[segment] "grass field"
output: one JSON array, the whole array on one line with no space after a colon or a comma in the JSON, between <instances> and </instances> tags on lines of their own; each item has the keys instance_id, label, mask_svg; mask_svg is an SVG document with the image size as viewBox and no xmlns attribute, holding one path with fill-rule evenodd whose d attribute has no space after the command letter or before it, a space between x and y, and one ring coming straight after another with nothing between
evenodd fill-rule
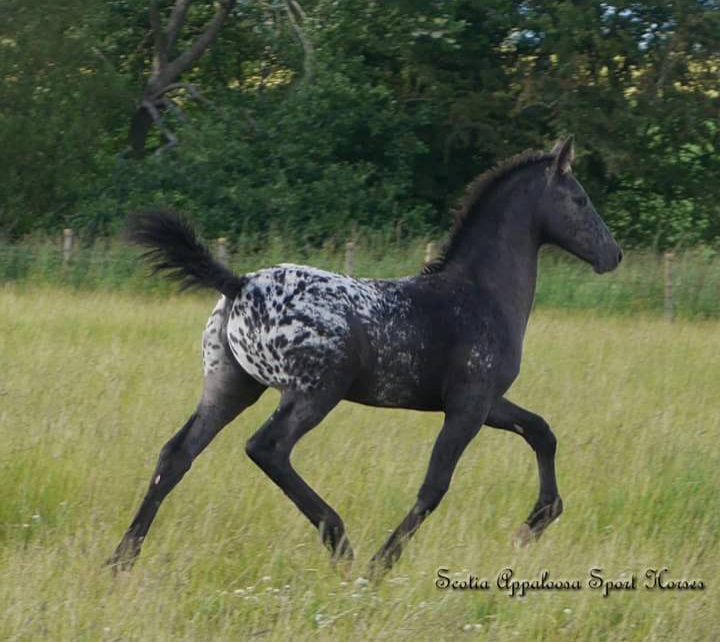
<instances>
[{"instance_id":1,"label":"grass field","mask_svg":"<svg viewBox=\"0 0 720 642\"><path fill-rule=\"evenodd\" d=\"M371 555L412 504L442 417L438 414L377 410L344 403L300 443L293 458L298 469L344 517L358 560L348 583L333 572L315 531L274 485L244 456L244 442L269 413L278 397L270 392L220 435L162 507L135 570L114 580L104 564L131 518L149 479L159 448L194 408L201 385L199 339L214 298L196 295L163 299L13 286L0 289L0 635L2 640L521 640L718 640L720 629L720 322L702 321L670 324L653 317L621 317L542 309L531 320L521 375L509 397L546 417L559 437L558 474L566 512L537 545L514 551L509 536L534 503L537 482L534 455L519 437L484 428L462 458L447 498L419 532L394 570L378 588L359 580ZM581 579L580 591L531 591L521 599L494 585L503 568L511 566L517 578L534 579L546 568L553 579ZM487 579L492 587L484 591L440 590L435 585L438 566ZM703 580L703 591L644 589L645 569L665 567L669 577ZM592 567L602 567L604 578L636 578L637 589L602 594L586 585Z\"/></svg>"}]
</instances>

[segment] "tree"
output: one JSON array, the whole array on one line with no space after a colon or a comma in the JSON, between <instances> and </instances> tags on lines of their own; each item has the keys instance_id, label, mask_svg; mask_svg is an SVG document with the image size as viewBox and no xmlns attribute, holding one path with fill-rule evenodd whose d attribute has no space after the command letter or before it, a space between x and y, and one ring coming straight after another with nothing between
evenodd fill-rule
<instances>
[{"instance_id":1,"label":"tree","mask_svg":"<svg viewBox=\"0 0 720 642\"><path fill-rule=\"evenodd\" d=\"M654 0L643 2L544 2L528 1L516 26L513 45L519 53L516 80L522 88L518 103L543 131L575 132L579 145L578 171L616 232L626 243L670 245L707 239L718 213L715 190L709 189L720 172L720 131L715 122L720 102L716 87L720 58L720 12L715 3Z\"/></svg>"},{"instance_id":2,"label":"tree","mask_svg":"<svg viewBox=\"0 0 720 642\"><path fill-rule=\"evenodd\" d=\"M178 142L173 132L164 125L161 114L165 109L178 107L167 94L184 88L195 99L204 101L198 89L191 84L179 82L180 76L192 66L216 38L236 4L236 0L221 0L218 9L212 18L190 46L180 53L173 56L175 47L193 0L176 0L172 8L167 25L163 26L160 14L159 0L150 0L149 15L154 44L151 72L143 89L142 96L132 117L128 139L134 158L142 158L145 154L147 136L153 124L157 125L167 139L167 146L172 146Z\"/></svg>"},{"instance_id":3,"label":"tree","mask_svg":"<svg viewBox=\"0 0 720 642\"><path fill-rule=\"evenodd\" d=\"M86 189L86 183L97 182L100 155L111 156L114 152L113 129L126 115L130 99L129 87L102 51L102 29L107 18L107 6L103 0L70 0L60 3L49 0L4 0L0 6L0 166L4 169L0 184L0 233L15 237L32 230L61 227L73 213L72 204Z\"/></svg>"}]
</instances>

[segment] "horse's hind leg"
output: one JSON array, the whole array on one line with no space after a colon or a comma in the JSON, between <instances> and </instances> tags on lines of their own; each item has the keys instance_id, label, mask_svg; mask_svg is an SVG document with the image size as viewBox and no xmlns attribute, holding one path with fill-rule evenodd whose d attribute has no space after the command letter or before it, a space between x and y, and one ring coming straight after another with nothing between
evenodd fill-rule
<instances>
[{"instance_id":1,"label":"horse's hind leg","mask_svg":"<svg viewBox=\"0 0 720 642\"><path fill-rule=\"evenodd\" d=\"M108 563L124 569L131 567L140 552L143 541L163 500L178 483L189 469L193 461L208 445L217 434L246 408L254 403L267 388L252 378L236 363L222 346L217 332L209 333L212 328L213 316L204 337L206 347L208 336L213 343L205 352L205 374L203 394L197 408L184 425L162 448L146 494L132 522ZM214 353L212 345L218 346ZM222 317L218 315L218 323Z\"/></svg>"},{"instance_id":2,"label":"horse's hind leg","mask_svg":"<svg viewBox=\"0 0 720 642\"><path fill-rule=\"evenodd\" d=\"M334 562L346 567L352 562L353 552L345 533L345 527L339 515L311 488L293 468L290 461L291 451L300 438L316 426L339 401L342 395L330 391L307 393L283 392L278 408L247 443L246 450L248 455L280 488L320 532L323 542L330 551Z\"/></svg>"},{"instance_id":3,"label":"horse's hind leg","mask_svg":"<svg viewBox=\"0 0 720 642\"><path fill-rule=\"evenodd\" d=\"M537 459L539 479L539 497L525 522L515 533L514 538L517 544L524 545L540 537L549 524L562 513L563 505L557 489L555 466L556 439L548 424L543 418L524 409L501 397L494 405L485 422L489 426L509 431L521 435L533 449Z\"/></svg>"}]
</instances>

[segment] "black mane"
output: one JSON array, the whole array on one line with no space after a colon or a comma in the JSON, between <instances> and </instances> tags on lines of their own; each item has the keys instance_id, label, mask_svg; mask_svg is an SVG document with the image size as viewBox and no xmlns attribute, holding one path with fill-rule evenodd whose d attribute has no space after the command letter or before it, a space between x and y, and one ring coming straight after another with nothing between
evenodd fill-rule
<instances>
[{"instance_id":1,"label":"black mane","mask_svg":"<svg viewBox=\"0 0 720 642\"><path fill-rule=\"evenodd\" d=\"M453 227L438 257L425 264L422 269L421 274L430 274L441 272L446 266L454 251L457 247L462 236L474 219L478 212L477 204L498 184L510 175L519 170L543 161L554 160L554 154L535 150L527 150L498 163L492 168L481 174L468 184L465 194L453 211Z\"/></svg>"}]
</instances>

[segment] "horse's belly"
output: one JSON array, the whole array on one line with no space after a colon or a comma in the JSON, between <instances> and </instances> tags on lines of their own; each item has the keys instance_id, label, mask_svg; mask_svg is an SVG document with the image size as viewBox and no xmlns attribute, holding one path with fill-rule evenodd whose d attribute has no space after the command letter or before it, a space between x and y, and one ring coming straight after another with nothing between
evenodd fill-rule
<instances>
[{"instance_id":1,"label":"horse's belly","mask_svg":"<svg viewBox=\"0 0 720 642\"><path fill-rule=\"evenodd\" d=\"M355 383L345 395L345 399L368 406L387 408L398 408L429 411L438 411L443 409L442 400L437 389L425 388L418 386L408 386L406 382L398 382L397 386L386 381L369 383L361 380Z\"/></svg>"},{"instance_id":2,"label":"horse's belly","mask_svg":"<svg viewBox=\"0 0 720 642\"><path fill-rule=\"evenodd\" d=\"M346 396L348 400L372 406L416 409L421 410L439 410L441 406L440 391L440 370L428 367L426 356L416 345L401 345L380 347L370 369L364 371L351 387Z\"/></svg>"}]
</instances>

